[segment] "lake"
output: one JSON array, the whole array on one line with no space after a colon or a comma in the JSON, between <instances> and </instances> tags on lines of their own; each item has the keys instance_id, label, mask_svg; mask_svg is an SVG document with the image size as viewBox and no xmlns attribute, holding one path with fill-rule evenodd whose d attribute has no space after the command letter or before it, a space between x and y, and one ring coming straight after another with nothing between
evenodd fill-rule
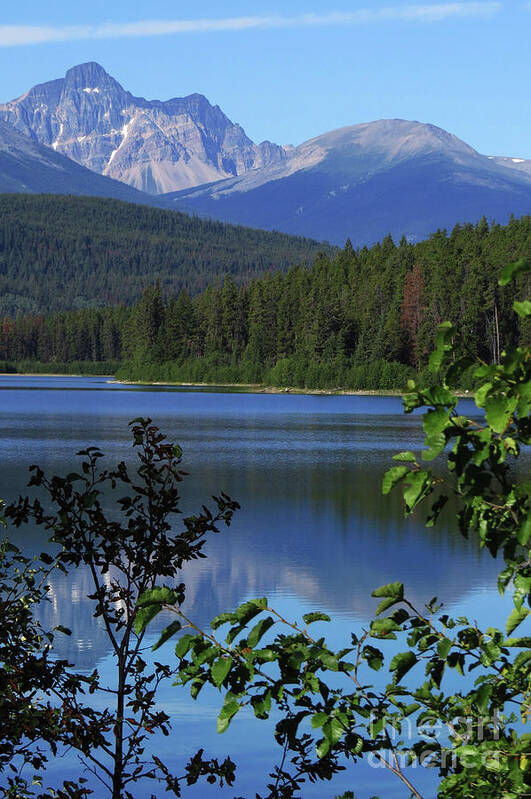
<instances>
[{"instance_id":1,"label":"lake","mask_svg":"<svg viewBox=\"0 0 531 799\"><path fill-rule=\"evenodd\" d=\"M99 445L111 463L133 459L128 420L147 415L184 450L183 467L189 474L182 489L184 511L191 512L222 490L242 504L231 527L208 540L205 558L186 569L187 613L200 624L250 598L267 595L272 605L294 620L307 611L321 609L333 616L332 624L322 626L332 645L348 644L350 631L359 631L376 608L370 592L383 583L401 579L410 598L421 604L438 595L449 609L494 624L503 622L495 584L498 569L492 559L457 533L450 517L435 529L425 529L421 516L404 520L399 495L381 496L381 479L397 450L418 448L423 438L419 414L403 415L399 397L380 397L230 393L189 389L119 385L101 377L77 378L0 376L0 496L9 500L25 492L28 466L37 463L50 473L66 473L76 467L75 452L90 444ZM203 744L211 756L231 756L239 766L236 787L222 791L203 785L188 790L184 796L251 796L265 788L267 772L279 758L267 725L242 712L223 736L215 734L215 721L220 705L219 693L207 690L195 703L183 691L167 684L160 693L166 710L172 713L174 728L170 736L157 744L159 756L179 763ZM90 583L82 570L53 580L52 601L41 612L46 625L63 624L73 629L72 637L61 640L58 651L84 669L111 672L112 662L104 633L85 597ZM332 797L351 788L358 799L380 794L390 799L408 795L391 775L364 765L352 766L332 783L305 787L303 797ZM28 552L40 553L46 543L41 531L28 529L16 533L17 543ZM69 755L54 760L49 771L51 779L79 775L80 765ZM434 780L429 770L413 769L413 783L429 792ZM166 620L158 618L151 634L153 641ZM463 400L463 412L472 412L472 402ZM171 644L160 652L171 662ZM140 799L151 794L149 787L138 791Z\"/></svg>"}]
</instances>

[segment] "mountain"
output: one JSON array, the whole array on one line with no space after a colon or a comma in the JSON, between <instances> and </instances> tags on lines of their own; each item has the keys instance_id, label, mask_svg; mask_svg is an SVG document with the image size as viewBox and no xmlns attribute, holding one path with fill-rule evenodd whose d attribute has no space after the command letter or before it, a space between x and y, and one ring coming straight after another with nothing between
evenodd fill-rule
<instances>
[{"instance_id":1,"label":"mountain","mask_svg":"<svg viewBox=\"0 0 531 799\"><path fill-rule=\"evenodd\" d=\"M493 160L496 164L516 170L518 172L523 172L531 176L531 159L513 158L507 157L489 156L489 160Z\"/></svg>"},{"instance_id":2,"label":"mountain","mask_svg":"<svg viewBox=\"0 0 531 799\"><path fill-rule=\"evenodd\" d=\"M395 239L404 235L411 241L421 240L438 228L452 228L456 223L475 222L483 216L504 223L511 214L522 215L531 209L531 160L481 155L466 143L434 125L398 119L385 120L350 126L323 134L300 145L282 147L267 141L255 145L238 125L200 94L163 101L135 97L94 61L71 68L63 78L39 84L17 99L0 105L0 119L33 141L34 149L18 140L19 156L5 162L3 190L80 193L118 197L197 214L214 219L343 244L348 237L356 245L372 244L390 232ZM86 172L75 171L73 162L101 177L113 178L115 183L92 183ZM69 168L64 161L53 161L53 154L71 159ZM127 184L119 194L115 181ZM0 139L7 136L4 126L0 131ZM145 194L129 195L133 188ZM46 173L43 161L53 168Z\"/></svg>"},{"instance_id":3,"label":"mountain","mask_svg":"<svg viewBox=\"0 0 531 799\"><path fill-rule=\"evenodd\" d=\"M150 194L169 192L241 174L283 160L285 156L285 149L267 141L257 144L251 141L240 126L231 122L218 106L212 106L205 97L199 94L162 101L136 97L126 90L97 63L91 62L72 67L63 78L37 85L16 100L0 105L0 117L21 132L93 171L121 181Z\"/></svg>"},{"instance_id":4,"label":"mountain","mask_svg":"<svg viewBox=\"0 0 531 799\"><path fill-rule=\"evenodd\" d=\"M321 135L287 151L284 160L244 175L167 196L179 207L213 218L318 238L341 244L349 237L355 245L371 244L390 232L397 239L404 235L412 241L424 238L438 228L452 228L456 223L476 221L485 215L503 224L511 214L522 215L531 210L531 162L522 159L494 158L481 155L458 138L433 125L396 119L380 121L347 127Z\"/></svg>"},{"instance_id":5,"label":"mountain","mask_svg":"<svg viewBox=\"0 0 531 799\"><path fill-rule=\"evenodd\" d=\"M146 287L157 280L165 293L178 293L183 286L193 295L210 284L220 284L225 274L230 274L236 283L248 282L253 278L273 270L287 271L293 265L312 262L319 251L330 252L329 248L316 242L283 234L247 229L187 216L183 214L110 199L22 194L0 195L0 314L15 315L136 302ZM114 183L74 164L73 168L87 172L96 181ZM119 184L125 192L135 192L129 187ZM51 153L58 160L69 162L62 156Z\"/></svg>"},{"instance_id":6,"label":"mountain","mask_svg":"<svg viewBox=\"0 0 531 799\"><path fill-rule=\"evenodd\" d=\"M85 195L100 197L109 197L135 203L154 204L157 200L118 181L96 174L62 155L20 133L10 125L0 121L0 193L29 193L36 194L45 193Z\"/></svg>"}]
</instances>

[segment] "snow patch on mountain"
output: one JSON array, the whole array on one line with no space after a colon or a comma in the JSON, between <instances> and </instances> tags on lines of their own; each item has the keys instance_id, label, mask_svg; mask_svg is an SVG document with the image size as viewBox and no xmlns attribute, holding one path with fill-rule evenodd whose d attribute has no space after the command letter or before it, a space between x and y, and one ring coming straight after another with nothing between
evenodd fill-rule
<instances>
[{"instance_id":1,"label":"snow patch on mountain","mask_svg":"<svg viewBox=\"0 0 531 799\"><path fill-rule=\"evenodd\" d=\"M132 118L129 122L124 124L119 133L122 137L121 141L117 148L113 150L110 156L106 167L103 174L108 174L108 170L113 160L116 155L126 142L128 136L129 130L135 118ZM115 133L115 131L111 131L111 133Z\"/></svg>"}]
</instances>

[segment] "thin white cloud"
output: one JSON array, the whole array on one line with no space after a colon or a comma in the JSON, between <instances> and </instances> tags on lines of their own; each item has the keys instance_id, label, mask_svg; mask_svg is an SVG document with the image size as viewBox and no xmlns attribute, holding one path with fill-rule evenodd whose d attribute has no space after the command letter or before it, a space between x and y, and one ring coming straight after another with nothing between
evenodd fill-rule
<instances>
[{"instance_id":1,"label":"thin white cloud","mask_svg":"<svg viewBox=\"0 0 531 799\"><path fill-rule=\"evenodd\" d=\"M501 8L501 2L455 2L427 5L412 5L361 10L350 12L330 12L323 14L307 14L296 16L253 16L216 19L166 20L150 20L127 23L106 23L95 25L53 26L0 25L0 48L52 42L98 39L154 36L175 34L208 33L257 29L320 27L365 24L396 21L437 22L453 18L487 17L495 15Z\"/></svg>"}]
</instances>

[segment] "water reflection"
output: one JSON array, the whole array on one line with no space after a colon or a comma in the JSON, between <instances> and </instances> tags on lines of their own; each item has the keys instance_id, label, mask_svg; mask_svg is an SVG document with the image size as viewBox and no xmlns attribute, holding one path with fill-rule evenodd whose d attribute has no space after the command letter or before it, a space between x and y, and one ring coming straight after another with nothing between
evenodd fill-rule
<instances>
[{"instance_id":1,"label":"water reflection","mask_svg":"<svg viewBox=\"0 0 531 799\"><path fill-rule=\"evenodd\" d=\"M209 393L140 390L107 383L101 378L0 378L1 496L12 497L23 491L30 463L37 462L52 473L65 473L76 468L75 451L94 442L103 448L111 463L123 458L133 461L127 422L138 415L149 415L185 449L184 466L190 474L183 486L184 511L193 512L212 494L222 489L243 505L231 528L211 537L206 547L207 559L190 564L178 579L187 582L186 609L202 626L218 613L256 594L295 598L304 605L325 609L335 616L354 621L367 620L375 606L369 595L375 586L398 578L404 581L410 597L420 604L437 595L457 601L472 591L494 584L495 564L459 536L451 524L427 531L420 518L404 520L399 495L383 498L379 483L394 451L417 446L422 438L418 416L402 416L400 399L375 397L322 397ZM104 631L85 598L90 588L89 577L80 569L68 576L55 575L51 582L51 602L42 609L44 623L53 627L59 622L73 629L73 635L58 642L60 653L84 668L91 668L108 653ZM44 545L42 531L27 529L19 533L19 543L29 552L40 552Z\"/></svg>"}]
</instances>

